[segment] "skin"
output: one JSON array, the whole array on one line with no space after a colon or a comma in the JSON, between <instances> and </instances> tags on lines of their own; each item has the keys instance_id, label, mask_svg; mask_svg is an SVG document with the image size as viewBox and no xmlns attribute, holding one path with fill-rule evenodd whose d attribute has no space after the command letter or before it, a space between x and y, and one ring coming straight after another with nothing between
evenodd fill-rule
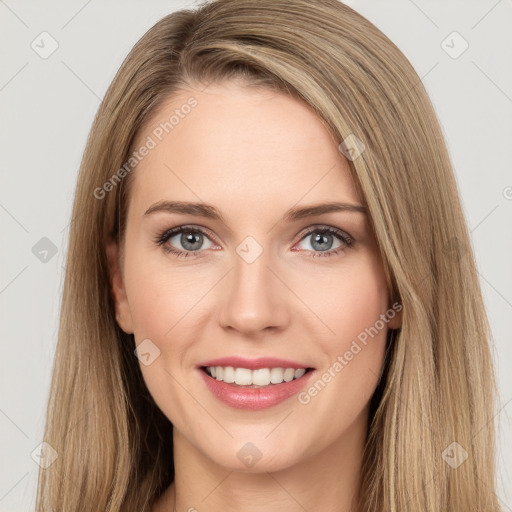
<instances>
[{"instance_id":1,"label":"skin","mask_svg":"<svg viewBox=\"0 0 512 512\"><path fill-rule=\"evenodd\" d=\"M126 236L121 247L110 241L107 248L118 323L125 332L134 334L137 345L148 337L161 353L149 366L140 364L144 379L157 404L174 425L176 479L157 503L154 512L175 510L251 511L356 510L352 503L360 484L359 473L367 428L369 403L383 366L387 329L401 326L399 313L307 404L301 404L295 396L274 407L259 411L236 410L218 401L205 386L195 366L208 359L232 355L249 357L274 356L301 362L317 369L313 382L348 350L357 335L372 325L391 307L383 266L367 214L347 211L326 213L289 222L280 220L290 208L335 201L362 206L347 160L320 119L304 104L281 94L232 81L181 91L168 99L136 139L141 145L154 128L193 95L199 103L138 165L134 172L128 212ZM199 249L186 258L177 258L155 242L162 231L185 224L208 230ZM163 212L144 215L150 206L164 200L203 202L216 206L225 222L187 214ZM327 226L340 229L355 241L349 248L333 235L327 235L326 249L340 252L325 258L308 230ZM235 250L247 236L252 236L264 250L250 265ZM261 452L261 459L251 467L245 467L236 454L249 441ZM178 233L165 244L185 251Z\"/></svg>"}]
</instances>

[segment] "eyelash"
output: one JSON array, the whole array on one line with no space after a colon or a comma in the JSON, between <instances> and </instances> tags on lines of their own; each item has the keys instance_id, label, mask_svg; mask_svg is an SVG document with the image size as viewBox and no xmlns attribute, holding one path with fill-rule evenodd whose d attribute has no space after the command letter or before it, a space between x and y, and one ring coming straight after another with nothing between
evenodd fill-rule
<instances>
[{"instance_id":1,"label":"eyelash","mask_svg":"<svg viewBox=\"0 0 512 512\"><path fill-rule=\"evenodd\" d=\"M208 238L213 237L201 229L191 226L185 225L163 231L157 236L155 241L157 245L162 246L165 252L170 253L180 258L195 257L193 254L200 251L184 251L164 245L169 239L178 234L185 232L199 233ZM327 226L317 227L305 233L299 241L301 241L310 235L315 233L326 234L331 234L339 239L345 245L334 250L315 252L309 256L313 258L334 256L353 246L354 240L348 235L339 229Z\"/></svg>"}]
</instances>

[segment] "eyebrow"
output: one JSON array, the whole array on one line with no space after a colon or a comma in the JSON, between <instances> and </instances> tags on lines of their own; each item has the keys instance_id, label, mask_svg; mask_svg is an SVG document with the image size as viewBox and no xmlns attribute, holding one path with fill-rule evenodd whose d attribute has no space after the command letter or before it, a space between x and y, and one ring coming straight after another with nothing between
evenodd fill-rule
<instances>
[{"instance_id":1,"label":"eyebrow","mask_svg":"<svg viewBox=\"0 0 512 512\"><path fill-rule=\"evenodd\" d=\"M148 208L143 216L150 215L157 212L161 212L185 214L203 217L226 222L220 212L213 206L205 203L174 201L159 201ZM292 208L285 213L282 220L286 222L291 222L312 216L335 212L353 212L366 214L367 210L366 206L339 202L330 202L309 206Z\"/></svg>"}]
</instances>

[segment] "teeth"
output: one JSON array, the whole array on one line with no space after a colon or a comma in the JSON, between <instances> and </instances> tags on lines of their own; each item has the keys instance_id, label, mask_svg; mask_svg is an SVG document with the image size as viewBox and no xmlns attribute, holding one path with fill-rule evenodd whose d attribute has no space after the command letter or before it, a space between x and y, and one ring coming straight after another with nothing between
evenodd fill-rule
<instances>
[{"instance_id":1,"label":"teeth","mask_svg":"<svg viewBox=\"0 0 512 512\"><path fill-rule=\"evenodd\" d=\"M264 368L253 370L244 368L224 367L218 366L216 367L207 367L206 369L208 374L217 380L229 383L234 383L240 386L267 386L270 384L279 384L283 382L288 382L301 377L306 373L306 369L302 368L297 369L291 368Z\"/></svg>"},{"instance_id":2,"label":"teeth","mask_svg":"<svg viewBox=\"0 0 512 512\"><path fill-rule=\"evenodd\" d=\"M242 368L236 368L235 371L235 383L238 385L249 385L253 384L252 379L252 371L248 369ZM218 370L219 366L218 368L217 366L217 372Z\"/></svg>"},{"instance_id":3,"label":"teeth","mask_svg":"<svg viewBox=\"0 0 512 512\"><path fill-rule=\"evenodd\" d=\"M255 386L256 385L266 386L270 384L270 369L266 368L262 368L262 369L253 370L252 375L252 382Z\"/></svg>"},{"instance_id":4,"label":"teeth","mask_svg":"<svg viewBox=\"0 0 512 512\"><path fill-rule=\"evenodd\" d=\"M296 369L294 375L294 376L296 379L301 377L305 374L306 370L302 368L300 369Z\"/></svg>"},{"instance_id":5,"label":"teeth","mask_svg":"<svg viewBox=\"0 0 512 512\"><path fill-rule=\"evenodd\" d=\"M227 383L234 383L235 381L235 372L233 367L225 367L223 373L223 381ZM216 367L212 367L212 370L216 371Z\"/></svg>"},{"instance_id":6,"label":"teeth","mask_svg":"<svg viewBox=\"0 0 512 512\"><path fill-rule=\"evenodd\" d=\"M293 380L294 378L295 370L292 368L287 368L284 372L283 378L285 382L288 382Z\"/></svg>"},{"instance_id":7,"label":"teeth","mask_svg":"<svg viewBox=\"0 0 512 512\"><path fill-rule=\"evenodd\" d=\"M284 372L282 368L272 368L270 371L270 382L273 384L277 384L283 382L283 378Z\"/></svg>"}]
</instances>

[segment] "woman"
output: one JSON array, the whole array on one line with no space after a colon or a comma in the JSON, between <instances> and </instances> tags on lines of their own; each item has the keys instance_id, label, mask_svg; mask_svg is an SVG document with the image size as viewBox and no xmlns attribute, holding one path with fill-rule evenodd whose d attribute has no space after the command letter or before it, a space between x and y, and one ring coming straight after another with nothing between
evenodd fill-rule
<instances>
[{"instance_id":1,"label":"woman","mask_svg":"<svg viewBox=\"0 0 512 512\"><path fill-rule=\"evenodd\" d=\"M417 74L402 53L372 24L339 1L271 0L216 0L193 11L178 11L162 19L136 43L110 86L93 125L81 166L74 204L57 352L44 440L58 452L57 460L40 474L37 510L160 511L187 510L498 511L494 479L494 379L489 347L489 331L468 234L448 154L432 106Z\"/></svg>"}]
</instances>

